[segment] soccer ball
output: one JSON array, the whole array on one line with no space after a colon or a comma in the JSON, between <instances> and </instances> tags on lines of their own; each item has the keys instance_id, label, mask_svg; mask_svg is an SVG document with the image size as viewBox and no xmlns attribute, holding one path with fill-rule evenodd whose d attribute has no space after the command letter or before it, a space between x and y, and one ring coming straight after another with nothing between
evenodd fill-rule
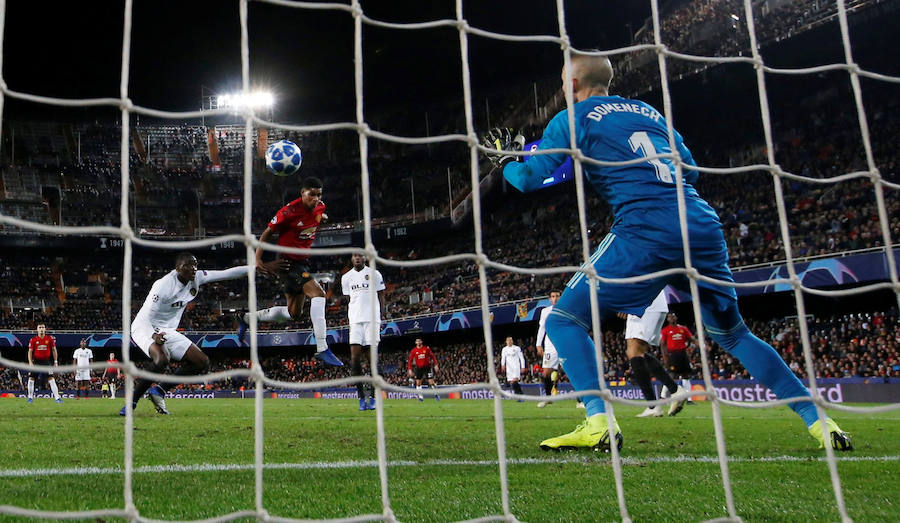
<instances>
[{"instance_id":1,"label":"soccer ball","mask_svg":"<svg viewBox=\"0 0 900 523\"><path fill-rule=\"evenodd\" d=\"M294 174L299 170L302 160L302 156L301 149L293 142L286 140L281 140L268 146L265 157L267 169L277 176L289 176Z\"/></svg>"}]
</instances>

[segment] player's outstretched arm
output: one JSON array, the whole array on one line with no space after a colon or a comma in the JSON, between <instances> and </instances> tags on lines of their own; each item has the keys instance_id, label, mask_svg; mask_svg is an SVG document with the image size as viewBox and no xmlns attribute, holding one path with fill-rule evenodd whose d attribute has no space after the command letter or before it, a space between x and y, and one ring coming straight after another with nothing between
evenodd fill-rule
<instances>
[{"instance_id":1,"label":"player's outstretched arm","mask_svg":"<svg viewBox=\"0 0 900 523\"><path fill-rule=\"evenodd\" d=\"M505 165L503 172L504 178L514 187L522 192L530 192L543 187L543 181L553 173L566 159L566 154L554 154L534 155L524 162L511 162ZM570 148L569 139L567 113L563 111L553 118L546 128L537 150L564 148Z\"/></svg>"},{"instance_id":2,"label":"player's outstretched arm","mask_svg":"<svg viewBox=\"0 0 900 523\"><path fill-rule=\"evenodd\" d=\"M196 277L198 286L199 285L212 282L235 279L246 277L249 272L248 266L237 266L223 270L208 270L198 271Z\"/></svg>"}]
</instances>

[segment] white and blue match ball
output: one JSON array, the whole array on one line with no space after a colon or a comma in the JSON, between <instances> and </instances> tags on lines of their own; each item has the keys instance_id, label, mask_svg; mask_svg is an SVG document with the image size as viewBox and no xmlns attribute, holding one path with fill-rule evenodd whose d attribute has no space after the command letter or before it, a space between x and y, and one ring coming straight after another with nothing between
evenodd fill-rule
<instances>
[{"instance_id":1,"label":"white and blue match ball","mask_svg":"<svg viewBox=\"0 0 900 523\"><path fill-rule=\"evenodd\" d=\"M286 140L281 140L268 146L265 157L267 169L273 174L277 176L289 176L295 174L299 169L302 162L302 156L301 149L293 142Z\"/></svg>"}]
</instances>

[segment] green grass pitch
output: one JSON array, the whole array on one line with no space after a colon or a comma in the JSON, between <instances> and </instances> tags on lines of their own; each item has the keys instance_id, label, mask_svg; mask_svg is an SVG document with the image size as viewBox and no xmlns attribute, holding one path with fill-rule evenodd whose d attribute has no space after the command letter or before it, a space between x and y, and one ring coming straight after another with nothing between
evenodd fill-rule
<instances>
[{"instance_id":1,"label":"green grass pitch","mask_svg":"<svg viewBox=\"0 0 900 523\"><path fill-rule=\"evenodd\" d=\"M253 436L254 400L168 400L171 416L158 416L146 399L138 407L135 420L134 499L141 516L158 519L201 519L254 508ZM86 510L123 507L123 419L116 414L123 400L93 399L56 404L49 400L0 399L0 504L46 510ZM385 417L390 501L397 519L407 522L456 521L502 513L492 400L385 400ZM376 445L375 412L358 412L356 400L264 400L264 506L272 516L300 518L337 518L382 512ZM634 521L697 521L727 516L709 403L688 406L675 418L635 419L639 408L619 406L616 411L624 436L624 485L629 512ZM826 463L799 419L785 407L748 409L724 407L723 418L737 513L746 521L839 521ZM547 453L537 447L542 439L570 431L585 415L570 400L539 409L532 403L503 402L511 510L520 521L615 521L620 519L610 457L589 452ZM868 415L831 413L854 438L855 452L840 455L839 471L850 516L856 521L900 521L900 411ZM0 515L2 521L23 520Z\"/></svg>"}]
</instances>

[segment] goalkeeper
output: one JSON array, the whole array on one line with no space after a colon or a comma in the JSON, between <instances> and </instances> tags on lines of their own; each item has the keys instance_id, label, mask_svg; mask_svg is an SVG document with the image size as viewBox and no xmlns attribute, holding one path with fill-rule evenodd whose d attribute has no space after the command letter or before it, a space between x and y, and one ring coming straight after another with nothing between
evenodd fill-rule
<instances>
[{"instance_id":1,"label":"goalkeeper","mask_svg":"<svg viewBox=\"0 0 900 523\"><path fill-rule=\"evenodd\" d=\"M609 278L627 278L667 269L685 267L675 182L676 164L672 158L657 155L671 155L666 120L649 104L607 94L613 71L609 60L602 56L574 55L571 61L571 85L574 98L575 145L589 158L609 162L622 162L651 157L645 162L611 166L582 163L586 180L610 205L615 216L611 230L589 260L598 275ZM698 281L703 324L713 340L739 359L746 369L779 398L809 397L809 393L772 347L749 332L741 317L734 288ZM574 274L546 322L548 335L559 352L560 360L576 391L600 389L593 342L589 334L591 327L590 285L584 271ZM705 277L732 282L726 245L718 215L693 187L699 173L692 169L684 171L684 196L692 266ZM507 151L520 149L524 139L505 130L494 130L485 139L485 146L495 151L489 155L511 185L524 192L540 189L544 180L567 159L565 154L534 155L523 163ZM688 292L689 280L681 274L628 284L597 283L597 296L601 315L623 312L640 316L667 283ZM542 450L585 448L608 449L613 438L621 448L623 440L617 422L611 420L616 432L610 439L604 401L600 396L585 395L587 420L572 432L540 443ZM840 450L852 450L851 439L828 417L823 427L812 401L798 401L788 404L804 420L809 432L821 444ZM570 148L569 110L561 111L548 123L538 149ZM677 156L687 165L696 165L680 134L673 133ZM565 66L562 77L566 83Z\"/></svg>"}]
</instances>

